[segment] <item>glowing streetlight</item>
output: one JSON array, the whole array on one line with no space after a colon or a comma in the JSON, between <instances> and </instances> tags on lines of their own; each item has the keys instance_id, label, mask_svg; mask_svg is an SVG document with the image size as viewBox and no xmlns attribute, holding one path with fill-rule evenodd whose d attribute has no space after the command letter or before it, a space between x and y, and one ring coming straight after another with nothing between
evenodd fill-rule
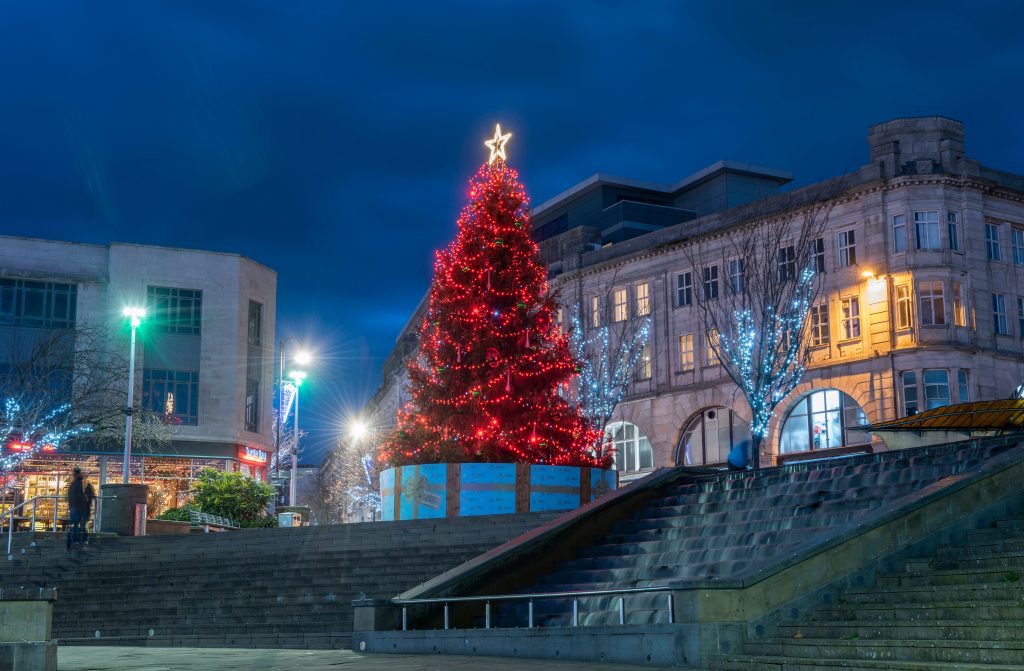
<instances>
[{"instance_id":1,"label":"glowing streetlight","mask_svg":"<svg viewBox=\"0 0 1024 671\"><path fill-rule=\"evenodd\" d=\"M136 331L146 314L146 309L138 307L125 307L122 312L125 317L129 318L131 328L130 345L128 391L126 413L126 422L123 469L123 482L127 484L130 480L130 466L132 431L132 415L134 391L134 382L136 339Z\"/></svg>"},{"instance_id":2,"label":"glowing streetlight","mask_svg":"<svg viewBox=\"0 0 1024 671\"><path fill-rule=\"evenodd\" d=\"M359 441L367 436L369 429L367 425L363 420L357 419L352 422L349 429L350 435L354 440Z\"/></svg>"},{"instance_id":3,"label":"glowing streetlight","mask_svg":"<svg viewBox=\"0 0 1024 671\"><path fill-rule=\"evenodd\" d=\"M304 350L300 350L294 354L293 358L296 363L303 366L308 365L312 360L312 355L308 351Z\"/></svg>"}]
</instances>

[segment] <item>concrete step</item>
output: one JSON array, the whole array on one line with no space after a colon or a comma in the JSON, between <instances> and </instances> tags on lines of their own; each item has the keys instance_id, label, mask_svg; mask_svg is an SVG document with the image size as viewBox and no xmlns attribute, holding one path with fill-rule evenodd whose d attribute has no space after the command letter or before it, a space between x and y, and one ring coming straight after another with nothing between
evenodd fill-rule
<instances>
[{"instance_id":1,"label":"concrete step","mask_svg":"<svg viewBox=\"0 0 1024 671\"><path fill-rule=\"evenodd\" d=\"M964 621L1024 621L1024 607L1019 600L1009 599L1002 602L988 600L968 601L937 601L925 604L902 602L875 604L861 604L815 609L806 615L807 621L812 623L841 621L863 623L872 623L881 621L901 623L931 620Z\"/></svg>"},{"instance_id":2,"label":"concrete step","mask_svg":"<svg viewBox=\"0 0 1024 671\"><path fill-rule=\"evenodd\" d=\"M920 620L909 622L814 621L800 624L779 626L775 638L806 639L880 640L891 639L910 641L952 639L960 641L1015 641L1024 638L1024 620L977 621L957 619L953 620Z\"/></svg>"},{"instance_id":3,"label":"concrete step","mask_svg":"<svg viewBox=\"0 0 1024 671\"><path fill-rule=\"evenodd\" d=\"M750 655L781 657L797 660L858 660L923 662L930 663L941 662L959 664L990 664L1019 665L1024 664L1024 640L1010 641L957 640L839 639L804 638L800 639L778 639L755 643L748 642L744 647L744 653Z\"/></svg>"},{"instance_id":4,"label":"concrete step","mask_svg":"<svg viewBox=\"0 0 1024 671\"><path fill-rule=\"evenodd\" d=\"M893 660L877 661L862 659L830 659L800 660L777 656L723 655L708 661L707 668L714 671L1020 671L1020 666L1015 664L1001 664L950 662L918 662Z\"/></svg>"},{"instance_id":5,"label":"concrete step","mask_svg":"<svg viewBox=\"0 0 1024 671\"><path fill-rule=\"evenodd\" d=\"M993 603L1024 600L1024 584L1006 583L1001 581L997 583L987 583L946 586L921 585L901 586L889 586L883 589L873 588L850 589L845 592L841 598L851 605L858 604L927 604L958 600L962 602Z\"/></svg>"},{"instance_id":6,"label":"concrete step","mask_svg":"<svg viewBox=\"0 0 1024 671\"><path fill-rule=\"evenodd\" d=\"M999 568L990 569L960 569L920 571L895 574L881 574L876 577L876 586L881 588L915 586L991 585L997 584L1012 585L1021 582L1021 572L1013 569Z\"/></svg>"}]
</instances>

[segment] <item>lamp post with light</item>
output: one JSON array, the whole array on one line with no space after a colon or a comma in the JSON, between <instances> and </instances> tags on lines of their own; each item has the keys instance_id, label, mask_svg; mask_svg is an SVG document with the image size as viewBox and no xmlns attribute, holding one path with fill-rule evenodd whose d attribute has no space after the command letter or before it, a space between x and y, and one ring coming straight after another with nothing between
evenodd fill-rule
<instances>
[{"instance_id":1,"label":"lamp post with light","mask_svg":"<svg viewBox=\"0 0 1024 671\"><path fill-rule=\"evenodd\" d=\"M289 485L289 506L296 506L296 476L298 463L297 456L299 444L299 392L303 381L306 377L307 373L303 371L293 371L288 374L295 386L294 409L294 423L293 427L294 441L291 457L291 471ZM307 354L304 358L308 361L309 358ZM297 362L302 362L296 357Z\"/></svg>"},{"instance_id":2,"label":"lamp post with light","mask_svg":"<svg viewBox=\"0 0 1024 671\"><path fill-rule=\"evenodd\" d=\"M132 431L132 422L134 391L135 356L136 346L136 331L146 314L145 309L137 307L125 307L122 314L129 318L131 328L127 403L123 471L123 482L127 484L130 480L130 466Z\"/></svg>"}]
</instances>

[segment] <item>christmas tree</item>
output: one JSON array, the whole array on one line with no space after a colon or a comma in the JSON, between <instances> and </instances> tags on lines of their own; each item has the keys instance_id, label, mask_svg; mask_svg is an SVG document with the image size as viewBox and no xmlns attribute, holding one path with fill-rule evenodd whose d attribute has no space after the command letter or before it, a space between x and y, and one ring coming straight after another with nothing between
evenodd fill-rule
<instances>
[{"instance_id":1,"label":"christmas tree","mask_svg":"<svg viewBox=\"0 0 1024 671\"><path fill-rule=\"evenodd\" d=\"M580 367L570 350L567 338L555 325L556 299L548 290L547 273L532 237L527 198L516 171L506 165L504 145L510 136L497 127L494 139L486 143L492 155L470 182L469 202L460 215L458 236L448 248L437 253L428 312L419 329L420 355L409 366L411 402L397 414L397 430L385 441L380 458L389 465L471 462L499 462L608 467L612 458L606 453L594 454L602 435L587 424L579 409L562 397Z\"/></svg>"}]
</instances>

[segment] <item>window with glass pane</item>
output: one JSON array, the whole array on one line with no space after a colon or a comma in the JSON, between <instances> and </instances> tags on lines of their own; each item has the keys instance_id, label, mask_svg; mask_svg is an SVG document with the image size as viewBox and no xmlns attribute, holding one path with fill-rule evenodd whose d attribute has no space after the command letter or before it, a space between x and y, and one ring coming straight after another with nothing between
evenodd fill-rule
<instances>
[{"instance_id":1,"label":"window with glass pane","mask_svg":"<svg viewBox=\"0 0 1024 671\"><path fill-rule=\"evenodd\" d=\"M920 282L919 287L920 311L920 324L925 325L945 325L943 286L941 280L931 282Z\"/></svg>"},{"instance_id":2,"label":"window with glass pane","mask_svg":"<svg viewBox=\"0 0 1024 671\"><path fill-rule=\"evenodd\" d=\"M143 406L162 416L171 423L190 425L197 425L198 415L198 372L155 369L143 369L142 402Z\"/></svg>"},{"instance_id":3,"label":"window with glass pane","mask_svg":"<svg viewBox=\"0 0 1024 671\"><path fill-rule=\"evenodd\" d=\"M729 288L731 293L736 294L742 293L744 289L744 282L745 262L743 258L729 259Z\"/></svg>"},{"instance_id":4,"label":"window with glass pane","mask_svg":"<svg viewBox=\"0 0 1024 671\"><path fill-rule=\"evenodd\" d=\"M825 249L824 238L818 238L810 242L811 267L818 273L825 273Z\"/></svg>"},{"instance_id":5,"label":"window with glass pane","mask_svg":"<svg viewBox=\"0 0 1024 671\"><path fill-rule=\"evenodd\" d=\"M633 424L626 422L617 422L608 426L605 433L610 437L615 454L614 459L616 471L624 472L631 472L654 467L653 452L648 438Z\"/></svg>"},{"instance_id":6,"label":"window with glass pane","mask_svg":"<svg viewBox=\"0 0 1024 671\"><path fill-rule=\"evenodd\" d=\"M1017 265L1024 265L1024 229L1013 228L1011 231L1011 236L1013 263Z\"/></svg>"},{"instance_id":7,"label":"window with glass pane","mask_svg":"<svg viewBox=\"0 0 1024 671\"><path fill-rule=\"evenodd\" d=\"M915 371L906 371L901 374L902 380L904 411L905 416L909 416L916 415L919 411L917 377Z\"/></svg>"},{"instance_id":8,"label":"window with glass pane","mask_svg":"<svg viewBox=\"0 0 1024 671\"><path fill-rule=\"evenodd\" d=\"M676 277L676 305L680 307L692 305L692 291L693 285L692 272L687 271L678 274Z\"/></svg>"},{"instance_id":9,"label":"window with glass pane","mask_svg":"<svg viewBox=\"0 0 1024 671\"><path fill-rule=\"evenodd\" d=\"M894 290L895 294L896 312L896 325L897 329L908 329L911 325L911 293L909 285L897 285Z\"/></svg>"},{"instance_id":10,"label":"window with glass pane","mask_svg":"<svg viewBox=\"0 0 1024 671\"><path fill-rule=\"evenodd\" d=\"M998 226L994 224L985 224L986 251L988 260L993 260L997 261L1001 260L1001 253L998 230Z\"/></svg>"},{"instance_id":11,"label":"window with glass pane","mask_svg":"<svg viewBox=\"0 0 1024 671\"><path fill-rule=\"evenodd\" d=\"M906 251L906 216L902 214L892 216L893 246L894 253L902 253Z\"/></svg>"},{"instance_id":12,"label":"window with glass pane","mask_svg":"<svg viewBox=\"0 0 1024 671\"><path fill-rule=\"evenodd\" d=\"M1024 340L1024 297L1018 295L1017 299L1018 315L1018 336Z\"/></svg>"},{"instance_id":13,"label":"window with glass pane","mask_svg":"<svg viewBox=\"0 0 1024 671\"><path fill-rule=\"evenodd\" d=\"M681 444L677 449L677 465L688 465L720 464L725 462L732 447L744 441L749 441L751 437L749 424L731 411L723 407L716 407L706 409L693 418L684 431Z\"/></svg>"},{"instance_id":14,"label":"window with glass pane","mask_svg":"<svg viewBox=\"0 0 1024 671\"><path fill-rule=\"evenodd\" d=\"M1005 303L1005 294L993 293L992 298L993 328L995 334L1009 335L1008 327Z\"/></svg>"},{"instance_id":15,"label":"window with glass pane","mask_svg":"<svg viewBox=\"0 0 1024 671\"><path fill-rule=\"evenodd\" d=\"M703 268L703 300L714 300L718 298L719 289L718 282L718 265L711 265Z\"/></svg>"},{"instance_id":16,"label":"window with glass pane","mask_svg":"<svg viewBox=\"0 0 1024 671\"><path fill-rule=\"evenodd\" d=\"M939 238L939 223L937 211L915 211L914 215L917 249L926 250L936 250L941 248L941 244Z\"/></svg>"},{"instance_id":17,"label":"window with glass pane","mask_svg":"<svg viewBox=\"0 0 1024 671\"><path fill-rule=\"evenodd\" d=\"M714 329L710 329L707 334L706 341L706 366L710 367L720 365L720 360L715 348L718 343L718 331Z\"/></svg>"},{"instance_id":18,"label":"window with glass pane","mask_svg":"<svg viewBox=\"0 0 1024 671\"><path fill-rule=\"evenodd\" d=\"M959 228L957 218L957 213L948 210L947 215L947 229L949 244L949 249L953 251L959 251Z\"/></svg>"},{"instance_id":19,"label":"window with glass pane","mask_svg":"<svg viewBox=\"0 0 1024 671\"><path fill-rule=\"evenodd\" d=\"M852 230L842 231L837 234L838 256L838 266L843 268L857 264L855 237L855 232Z\"/></svg>"},{"instance_id":20,"label":"window with glass pane","mask_svg":"<svg viewBox=\"0 0 1024 671\"><path fill-rule=\"evenodd\" d=\"M684 334L679 337L680 367L680 371L691 371L694 367L694 343L692 334Z\"/></svg>"},{"instance_id":21,"label":"window with glass pane","mask_svg":"<svg viewBox=\"0 0 1024 671\"><path fill-rule=\"evenodd\" d=\"M601 323L600 316L600 306L599 297L595 296L591 300L592 306L592 317L591 322L594 328L600 327Z\"/></svg>"},{"instance_id":22,"label":"window with glass pane","mask_svg":"<svg viewBox=\"0 0 1024 671\"><path fill-rule=\"evenodd\" d=\"M942 407L950 404L949 371L944 369L923 370L923 378L926 410Z\"/></svg>"},{"instance_id":23,"label":"window with glass pane","mask_svg":"<svg viewBox=\"0 0 1024 671\"><path fill-rule=\"evenodd\" d=\"M970 402L969 383L969 371L965 369L958 369L958 403Z\"/></svg>"},{"instance_id":24,"label":"window with glass pane","mask_svg":"<svg viewBox=\"0 0 1024 671\"><path fill-rule=\"evenodd\" d=\"M0 280L0 325L4 325L58 329L73 328L76 323L77 295L77 284L57 283L5 278Z\"/></svg>"},{"instance_id":25,"label":"window with glass pane","mask_svg":"<svg viewBox=\"0 0 1024 671\"><path fill-rule=\"evenodd\" d=\"M796 270L795 247L792 245L782 247L778 250L777 255L778 276L780 281L786 281L794 279L796 275Z\"/></svg>"},{"instance_id":26,"label":"window with glass pane","mask_svg":"<svg viewBox=\"0 0 1024 671\"><path fill-rule=\"evenodd\" d=\"M650 379L652 374L651 369L651 354L650 343L646 343L641 351L637 367L637 378L641 380Z\"/></svg>"},{"instance_id":27,"label":"window with glass pane","mask_svg":"<svg viewBox=\"0 0 1024 671\"><path fill-rule=\"evenodd\" d=\"M627 292L625 288L613 290L613 321L618 322L625 321L628 317L628 311Z\"/></svg>"},{"instance_id":28,"label":"window with glass pane","mask_svg":"<svg viewBox=\"0 0 1024 671\"><path fill-rule=\"evenodd\" d=\"M648 283L637 284L635 289L636 293L636 312L637 316L646 316L650 314L650 308L649 285Z\"/></svg>"},{"instance_id":29,"label":"window with glass pane","mask_svg":"<svg viewBox=\"0 0 1024 671\"><path fill-rule=\"evenodd\" d=\"M784 454L870 443L870 435L858 429L867 424L866 417L858 404L850 396L836 389L826 389L813 392L799 401L787 416L780 441L780 452Z\"/></svg>"},{"instance_id":30,"label":"window with glass pane","mask_svg":"<svg viewBox=\"0 0 1024 671\"><path fill-rule=\"evenodd\" d=\"M959 326L966 326L966 311L963 287L959 281L953 281L951 286L953 303L953 315L954 325Z\"/></svg>"},{"instance_id":31,"label":"window with glass pane","mask_svg":"<svg viewBox=\"0 0 1024 671\"><path fill-rule=\"evenodd\" d=\"M197 335L201 334L202 290L149 286L147 292L150 319L146 321L154 330L167 333Z\"/></svg>"},{"instance_id":32,"label":"window with glass pane","mask_svg":"<svg viewBox=\"0 0 1024 671\"><path fill-rule=\"evenodd\" d=\"M816 306L812 306L809 311L811 343L812 346L820 346L829 344L830 340L830 329L828 309L827 303L823 303Z\"/></svg>"},{"instance_id":33,"label":"window with glass pane","mask_svg":"<svg viewBox=\"0 0 1024 671\"><path fill-rule=\"evenodd\" d=\"M861 337L860 336L859 298L855 297L841 299L841 321L843 332L843 339L847 340Z\"/></svg>"}]
</instances>

